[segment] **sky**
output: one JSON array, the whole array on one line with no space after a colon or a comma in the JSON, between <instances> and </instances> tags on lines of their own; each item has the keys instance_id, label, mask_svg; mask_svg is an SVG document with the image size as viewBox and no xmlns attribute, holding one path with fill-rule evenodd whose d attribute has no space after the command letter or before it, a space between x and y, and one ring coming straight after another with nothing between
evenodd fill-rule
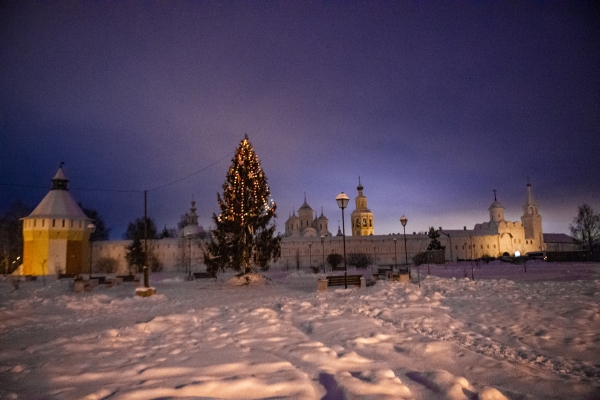
<instances>
[{"instance_id":1,"label":"sky","mask_svg":"<svg viewBox=\"0 0 600 400\"><path fill-rule=\"evenodd\" d=\"M246 133L259 156L278 210L278 229L283 232L285 219L306 200L311 207L327 216L334 235L342 215L334 199L343 190L352 200L345 217L348 226L359 175L375 221L375 234L401 232L400 215L408 217L407 232L427 230L429 226L459 229L489 220L488 208L496 196L506 209L506 220L519 221L529 179L547 233L567 232L580 204L587 203L600 212L600 7L592 2L527 2L523 4L492 2L268 2L3 2L0 6L0 212L18 199L34 207L45 196L61 161L74 197L86 207L98 210L111 230L111 239L121 239L128 223L143 215L143 191L148 189L148 213L160 227L173 228L195 198L201 225L210 228L212 213L218 212L217 199L235 149Z\"/></svg>"}]
</instances>

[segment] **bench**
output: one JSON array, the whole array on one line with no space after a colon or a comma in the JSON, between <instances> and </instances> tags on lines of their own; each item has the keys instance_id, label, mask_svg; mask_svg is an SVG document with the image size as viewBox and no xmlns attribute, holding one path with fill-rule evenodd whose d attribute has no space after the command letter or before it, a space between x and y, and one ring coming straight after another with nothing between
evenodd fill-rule
<instances>
[{"instance_id":1,"label":"bench","mask_svg":"<svg viewBox=\"0 0 600 400\"><path fill-rule=\"evenodd\" d=\"M204 279L215 278L216 280L216 276L212 275L207 272L194 272L193 275L195 279Z\"/></svg>"},{"instance_id":2,"label":"bench","mask_svg":"<svg viewBox=\"0 0 600 400\"><path fill-rule=\"evenodd\" d=\"M327 290L328 287L333 286L345 286L346 280L344 275L336 275L332 276L326 276L326 279L318 280L318 290L320 291ZM347 275L347 286L356 286L360 288L365 287L365 281L362 275Z\"/></svg>"},{"instance_id":3,"label":"bench","mask_svg":"<svg viewBox=\"0 0 600 400\"><path fill-rule=\"evenodd\" d=\"M120 275L116 277L122 279L122 282L138 282L140 281L140 277L136 275Z\"/></svg>"},{"instance_id":4,"label":"bench","mask_svg":"<svg viewBox=\"0 0 600 400\"><path fill-rule=\"evenodd\" d=\"M393 268L391 267L378 267L377 270L376 274L378 279L380 279L387 278L389 274L393 271Z\"/></svg>"}]
</instances>

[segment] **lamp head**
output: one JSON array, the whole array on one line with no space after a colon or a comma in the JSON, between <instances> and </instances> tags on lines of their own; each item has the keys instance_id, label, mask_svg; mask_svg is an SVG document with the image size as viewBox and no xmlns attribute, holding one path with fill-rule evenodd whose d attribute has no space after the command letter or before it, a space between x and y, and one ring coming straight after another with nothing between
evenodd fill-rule
<instances>
[{"instance_id":1,"label":"lamp head","mask_svg":"<svg viewBox=\"0 0 600 400\"><path fill-rule=\"evenodd\" d=\"M96 224L95 226L94 224L90 222L87 226L87 229L91 232L89 233L94 233L96 228Z\"/></svg>"},{"instance_id":2,"label":"lamp head","mask_svg":"<svg viewBox=\"0 0 600 400\"><path fill-rule=\"evenodd\" d=\"M348 196L343 192L341 192L341 193L337 195L336 200L337 203L340 208L343 209L347 207L349 200Z\"/></svg>"},{"instance_id":3,"label":"lamp head","mask_svg":"<svg viewBox=\"0 0 600 400\"><path fill-rule=\"evenodd\" d=\"M400 219L401 224L404 226L406 226L406 225L408 221L408 220L403 214Z\"/></svg>"}]
</instances>

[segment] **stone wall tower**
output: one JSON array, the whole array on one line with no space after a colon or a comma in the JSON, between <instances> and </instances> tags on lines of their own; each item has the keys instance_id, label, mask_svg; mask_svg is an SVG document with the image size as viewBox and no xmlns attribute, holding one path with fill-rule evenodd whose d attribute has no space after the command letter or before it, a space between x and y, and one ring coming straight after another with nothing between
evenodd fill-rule
<instances>
[{"instance_id":1,"label":"stone wall tower","mask_svg":"<svg viewBox=\"0 0 600 400\"><path fill-rule=\"evenodd\" d=\"M23 260L23 275L52 275L60 273L73 274L79 274L89 272L90 254L90 244L89 239L91 232L89 225L92 221L86 215L69 192L67 186L68 180L65 176L61 166L52 180L53 186L50 191L28 217L23 219L23 237L24 241Z\"/></svg>"},{"instance_id":2,"label":"stone wall tower","mask_svg":"<svg viewBox=\"0 0 600 400\"><path fill-rule=\"evenodd\" d=\"M520 218L524 229L525 240L533 240L534 245L537 250L541 251L545 250L545 246L543 238L542 221L542 217L539 213L538 206L534 200L530 183L528 181L527 186L526 202L523 207L524 215Z\"/></svg>"},{"instance_id":3,"label":"stone wall tower","mask_svg":"<svg viewBox=\"0 0 600 400\"><path fill-rule=\"evenodd\" d=\"M360 182L360 178L359 176L358 194L355 200L355 210L351 213L352 229L352 236L364 236L373 235L374 233L373 213L367 208L367 198L363 194L363 187Z\"/></svg>"}]
</instances>

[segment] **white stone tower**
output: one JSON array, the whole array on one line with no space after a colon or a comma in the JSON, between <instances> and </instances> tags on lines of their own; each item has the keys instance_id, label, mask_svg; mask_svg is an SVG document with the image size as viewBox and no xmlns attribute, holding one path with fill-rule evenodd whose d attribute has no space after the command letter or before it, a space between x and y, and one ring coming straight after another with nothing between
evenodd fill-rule
<instances>
[{"instance_id":1,"label":"white stone tower","mask_svg":"<svg viewBox=\"0 0 600 400\"><path fill-rule=\"evenodd\" d=\"M539 213L538 206L534 200L530 183L528 181L527 186L526 200L523 207L524 215L520 218L524 229L525 239L532 240L536 248L540 251L545 250L543 238L542 221L542 217Z\"/></svg>"},{"instance_id":2,"label":"white stone tower","mask_svg":"<svg viewBox=\"0 0 600 400\"><path fill-rule=\"evenodd\" d=\"M499 222L503 221L504 219L504 215L505 209L503 205L501 203L497 201L496 194L496 190L494 190L494 201L490 206L488 209L489 210L490 218L490 224L494 223L496 227L498 226Z\"/></svg>"}]
</instances>

